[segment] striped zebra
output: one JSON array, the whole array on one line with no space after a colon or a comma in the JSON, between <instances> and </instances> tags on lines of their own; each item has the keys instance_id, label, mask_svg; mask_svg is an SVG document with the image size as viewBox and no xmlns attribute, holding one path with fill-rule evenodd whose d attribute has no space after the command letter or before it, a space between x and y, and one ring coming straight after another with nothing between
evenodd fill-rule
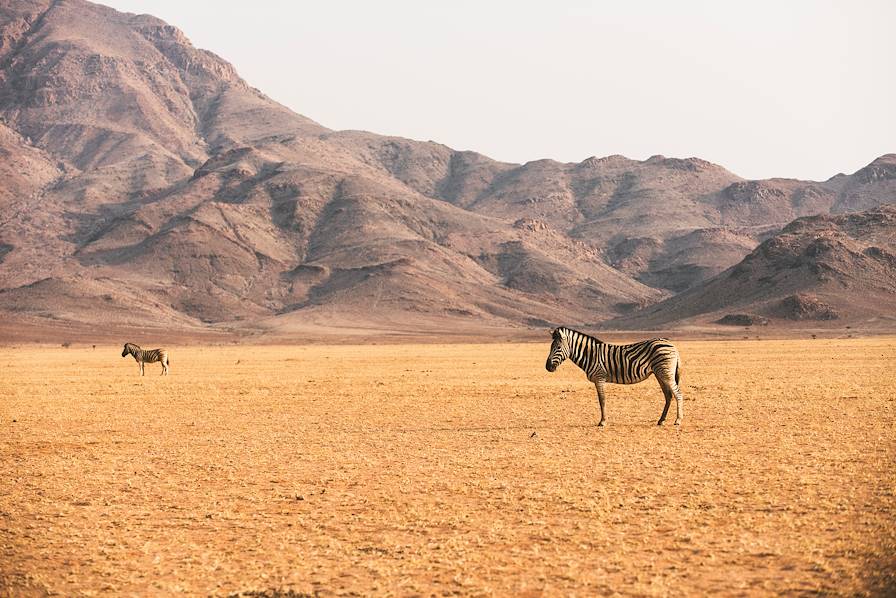
<instances>
[{"instance_id":1,"label":"striped zebra","mask_svg":"<svg viewBox=\"0 0 896 598\"><path fill-rule=\"evenodd\" d=\"M163 349L144 350L132 343L125 343L123 349L121 356L125 358L128 354L132 355L139 365L141 376L144 375L144 363L151 363L160 362L163 368L162 375L168 375L169 371L169 359L167 351Z\"/></svg>"},{"instance_id":2,"label":"striped zebra","mask_svg":"<svg viewBox=\"0 0 896 598\"><path fill-rule=\"evenodd\" d=\"M675 346L667 339L659 338L626 345L614 345L566 327L561 327L552 331L552 344L545 368L550 372L554 372L567 357L585 372L589 380L595 384L601 415L599 426L604 426L606 422L604 383L633 384L645 380L652 374L656 376L665 396L665 406L657 425L662 425L666 418L673 394L676 399L677 413L674 425L680 425L683 417L682 407L683 397L679 386L680 376L680 356Z\"/></svg>"}]
</instances>

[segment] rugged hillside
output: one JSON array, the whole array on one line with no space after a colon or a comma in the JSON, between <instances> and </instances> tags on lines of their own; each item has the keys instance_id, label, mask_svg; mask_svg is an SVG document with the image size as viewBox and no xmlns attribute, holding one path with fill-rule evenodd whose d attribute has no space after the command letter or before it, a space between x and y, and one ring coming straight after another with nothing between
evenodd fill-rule
<instances>
[{"instance_id":1,"label":"rugged hillside","mask_svg":"<svg viewBox=\"0 0 896 598\"><path fill-rule=\"evenodd\" d=\"M788 180L746 181L705 160L654 157L642 162L615 156L566 165L545 159L521 165L500 163L473 152L459 152L442 145L352 131L333 132L269 99L242 80L230 64L210 52L194 48L179 30L151 16L127 14L80 0L31 1L0 0L0 251L0 312L12 326L67 322L94 325L156 325L190 329L292 330L303 326L390 329L527 326L553 322L595 322L630 312L692 287L736 263L754 247L796 216L867 208L893 200L896 156L885 156L856 173L817 183Z\"/></svg>"},{"instance_id":2,"label":"rugged hillside","mask_svg":"<svg viewBox=\"0 0 896 598\"><path fill-rule=\"evenodd\" d=\"M684 323L716 323L741 325L800 322L816 326L836 321L836 325L855 324L896 324L896 207L891 205L860 212L834 216L816 216L797 219L776 235L761 244L738 264L712 279L634 315L604 323L608 327L623 327L649 329Z\"/></svg>"},{"instance_id":3,"label":"rugged hillside","mask_svg":"<svg viewBox=\"0 0 896 598\"><path fill-rule=\"evenodd\" d=\"M555 317L581 319L651 302L662 294L609 267L599 252L536 220L505 219L468 211L443 200L439 193L452 187L436 158L459 165L466 156L441 146L355 133L333 133L273 102L245 84L224 60L192 47L180 31L151 17L128 15L81 1L45 3L5 2L2 6L0 112L5 120L0 149L16 159L9 172L28 170L5 188L2 198L20 216L3 221L0 307L14 315L99 321L170 322L177 325L249 321L278 316L317 318L324 324L395 320L412 327L416 316L477 319L503 325ZM474 168L469 166L456 188L471 189L474 183ZM412 156L403 162L399 144L413 145ZM480 157L491 169L511 168Z\"/></svg>"}]
</instances>

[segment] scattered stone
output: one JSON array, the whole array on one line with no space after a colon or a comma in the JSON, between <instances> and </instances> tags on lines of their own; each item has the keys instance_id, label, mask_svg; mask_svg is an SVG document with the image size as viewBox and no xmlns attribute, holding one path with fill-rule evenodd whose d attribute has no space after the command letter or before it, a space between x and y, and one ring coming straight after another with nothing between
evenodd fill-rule
<instances>
[{"instance_id":1,"label":"scattered stone","mask_svg":"<svg viewBox=\"0 0 896 598\"><path fill-rule=\"evenodd\" d=\"M523 229L535 232L545 230L547 229L547 224L543 221L533 218L520 218L514 222L513 227L517 229Z\"/></svg>"}]
</instances>

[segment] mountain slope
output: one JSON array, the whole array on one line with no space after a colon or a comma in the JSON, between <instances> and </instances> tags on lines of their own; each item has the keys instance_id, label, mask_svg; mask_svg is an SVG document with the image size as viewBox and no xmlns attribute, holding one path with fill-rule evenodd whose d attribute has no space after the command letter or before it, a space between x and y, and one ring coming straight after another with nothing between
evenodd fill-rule
<instances>
[{"instance_id":1,"label":"mountain slope","mask_svg":"<svg viewBox=\"0 0 896 598\"><path fill-rule=\"evenodd\" d=\"M105 316L123 314L136 293L165 308L156 312L133 310L134 321L185 319L193 324L253 319L326 305L336 319L351 319L372 308L386 315L392 311L465 315L504 323L549 317L592 318L595 309L612 313L614 304L643 304L662 295L608 266L597 254L565 236L466 211L440 199L426 180L427 171L390 162L389 141L369 134L336 134L276 104L245 84L225 61L193 47L179 31L151 17L128 15L82 1L3 4L4 45L0 111L20 140L18 153L58 162L61 174L46 168L53 183L34 176L15 195L23 213L42 214L39 224L7 223L1 230L5 248L0 305L16 313L52 314L55 295L58 313L82 313L70 304L93 301L89 281L104 280ZM432 147L449 161L455 152L438 145L408 142L418 148Z\"/></svg>"},{"instance_id":2,"label":"mountain slope","mask_svg":"<svg viewBox=\"0 0 896 598\"><path fill-rule=\"evenodd\" d=\"M517 166L441 145L355 131L332 131L272 101L243 81L227 61L193 46L179 30L151 16L127 14L80 0L44 2L1 0L0 13L0 176L0 311L10 318L201 329L216 327L274 330L308 320L327 326L443 327L480 325L510 327L559 322L593 322L628 313L698 284L734 264L794 217L864 208L893 200L894 156L884 156L855 174L817 183L788 180L746 181L705 160L654 157L642 162L614 156L568 165L544 159Z\"/></svg>"},{"instance_id":3,"label":"mountain slope","mask_svg":"<svg viewBox=\"0 0 896 598\"><path fill-rule=\"evenodd\" d=\"M607 327L654 328L685 323L710 323L730 315L763 316L756 321L809 322L816 325L837 320L836 325L861 322L896 323L896 206L889 205L862 212L831 216L816 216L797 219L776 235L761 244L738 264L712 279L634 315L604 323Z\"/></svg>"}]
</instances>

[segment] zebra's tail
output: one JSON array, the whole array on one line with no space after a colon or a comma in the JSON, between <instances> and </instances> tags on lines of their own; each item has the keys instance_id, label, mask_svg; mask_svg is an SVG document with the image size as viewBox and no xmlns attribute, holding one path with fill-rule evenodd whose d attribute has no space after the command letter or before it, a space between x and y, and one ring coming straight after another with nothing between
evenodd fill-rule
<instances>
[{"instance_id":1,"label":"zebra's tail","mask_svg":"<svg viewBox=\"0 0 896 598\"><path fill-rule=\"evenodd\" d=\"M676 385L680 385L681 370L680 366L680 362L679 360L676 364L675 377L675 381Z\"/></svg>"}]
</instances>

